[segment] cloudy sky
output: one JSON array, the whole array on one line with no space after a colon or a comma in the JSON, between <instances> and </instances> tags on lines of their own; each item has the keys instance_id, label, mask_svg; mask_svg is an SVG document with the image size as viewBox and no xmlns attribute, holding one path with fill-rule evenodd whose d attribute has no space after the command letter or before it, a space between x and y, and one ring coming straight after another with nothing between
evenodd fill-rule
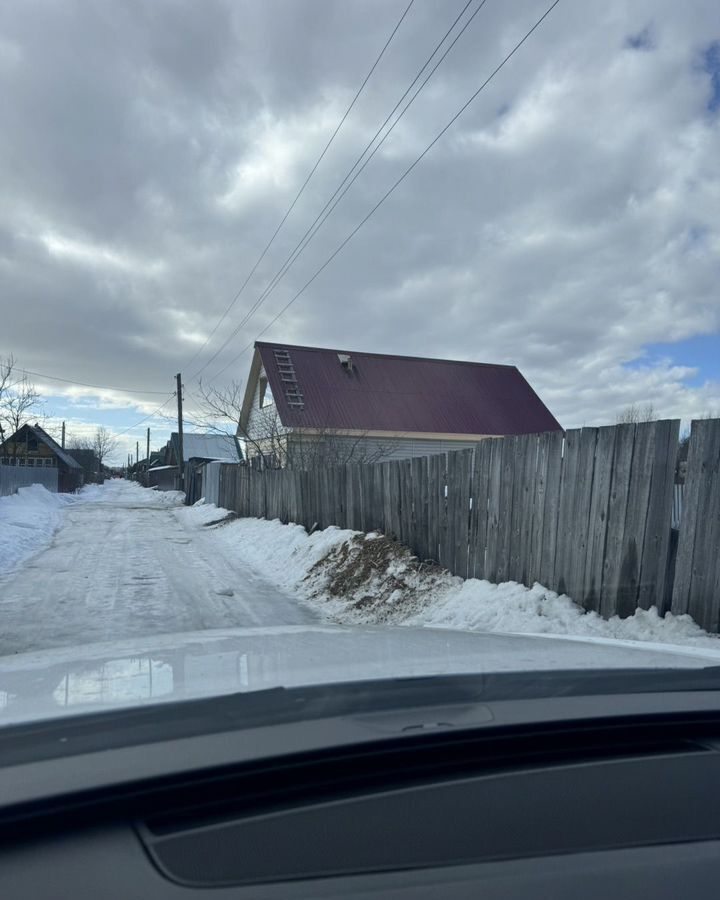
<instances>
[{"instance_id":1,"label":"cloudy sky","mask_svg":"<svg viewBox=\"0 0 720 900\"><path fill-rule=\"evenodd\" d=\"M251 353L240 353L259 335L282 342L516 364L565 426L608 423L629 403L652 404L660 415L687 418L720 408L720 28L716 0L563 0L337 257L272 325L279 313L545 11L551 0L488 0L303 253L249 318L250 311L466 3L416 0L279 235L210 341L205 342L252 269L408 4L408 0L107 0L4 0L0 12L0 349L30 371L122 390L96 390L36 377L48 414L80 434L103 422L122 435L121 459L148 425L133 426L165 400L172 415L174 374L182 369L191 416L199 371L215 385L246 376ZM166 441L171 424L157 414L150 419L154 446ZM473 0L443 49L481 2Z\"/></svg>"}]
</instances>

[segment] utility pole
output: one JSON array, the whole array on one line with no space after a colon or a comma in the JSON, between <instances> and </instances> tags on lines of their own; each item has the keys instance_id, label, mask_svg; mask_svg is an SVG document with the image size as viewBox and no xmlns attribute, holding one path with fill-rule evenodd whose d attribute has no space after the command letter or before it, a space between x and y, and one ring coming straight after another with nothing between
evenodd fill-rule
<instances>
[{"instance_id":1,"label":"utility pole","mask_svg":"<svg viewBox=\"0 0 720 900\"><path fill-rule=\"evenodd\" d=\"M176 386L178 419L178 484L179 490L184 491L184 461L183 438L182 398L182 384L181 373L176 374Z\"/></svg>"},{"instance_id":2,"label":"utility pole","mask_svg":"<svg viewBox=\"0 0 720 900\"><path fill-rule=\"evenodd\" d=\"M147 430L146 445L146 457L149 469L150 447L150 429L148 426Z\"/></svg>"},{"instance_id":3,"label":"utility pole","mask_svg":"<svg viewBox=\"0 0 720 900\"><path fill-rule=\"evenodd\" d=\"M136 460L139 464L139 441L136 441Z\"/></svg>"},{"instance_id":4,"label":"utility pole","mask_svg":"<svg viewBox=\"0 0 720 900\"><path fill-rule=\"evenodd\" d=\"M62 424L61 441L61 445L62 449L65 449L65 445L66 427L65 421L63 421Z\"/></svg>"}]
</instances>

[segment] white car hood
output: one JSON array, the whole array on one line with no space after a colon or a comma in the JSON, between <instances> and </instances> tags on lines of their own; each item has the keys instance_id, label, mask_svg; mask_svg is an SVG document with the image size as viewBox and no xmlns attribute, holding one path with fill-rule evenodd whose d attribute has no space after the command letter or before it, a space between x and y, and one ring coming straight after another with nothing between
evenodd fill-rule
<instances>
[{"instance_id":1,"label":"white car hood","mask_svg":"<svg viewBox=\"0 0 720 900\"><path fill-rule=\"evenodd\" d=\"M720 651L666 645L594 639L479 633L404 627L323 626L319 625L194 632L42 651L0 658L0 725L98 710L272 688L387 678L487 672L635 668L698 668L720 665Z\"/></svg>"}]
</instances>

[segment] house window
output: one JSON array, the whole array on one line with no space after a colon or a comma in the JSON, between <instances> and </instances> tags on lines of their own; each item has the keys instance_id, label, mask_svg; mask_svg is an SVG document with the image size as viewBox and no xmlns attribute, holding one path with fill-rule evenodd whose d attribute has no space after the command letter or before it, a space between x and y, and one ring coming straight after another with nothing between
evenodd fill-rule
<instances>
[{"instance_id":1,"label":"house window","mask_svg":"<svg viewBox=\"0 0 720 900\"><path fill-rule=\"evenodd\" d=\"M259 408L262 408L273 405L274 401L271 389L266 376L261 376L259 383Z\"/></svg>"}]
</instances>

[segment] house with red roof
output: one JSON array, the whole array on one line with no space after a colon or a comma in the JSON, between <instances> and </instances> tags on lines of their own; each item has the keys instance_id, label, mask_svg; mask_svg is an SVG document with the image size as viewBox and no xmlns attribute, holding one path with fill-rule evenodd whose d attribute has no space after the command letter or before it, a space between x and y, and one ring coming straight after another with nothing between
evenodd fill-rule
<instances>
[{"instance_id":1,"label":"house with red roof","mask_svg":"<svg viewBox=\"0 0 720 900\"><path fill-rule=\"evenodd\" d=\"M261 342L256 342L238 426L238 438L245 443L248 458L272 456L276 464L306 466L310 460L333 464L407 458L469 447L488 437L562 430L560 425L516 366L392 355Z\"/></svg>"}]
</instances>

